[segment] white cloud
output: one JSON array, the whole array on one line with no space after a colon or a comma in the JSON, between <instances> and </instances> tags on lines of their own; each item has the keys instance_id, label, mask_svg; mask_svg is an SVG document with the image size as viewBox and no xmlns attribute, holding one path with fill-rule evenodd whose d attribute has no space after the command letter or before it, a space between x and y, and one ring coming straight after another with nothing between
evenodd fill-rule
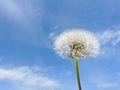
<instances>
[{"instance_id":1,"label":"white cloud","mask_svg":"<svg viewBox=\"0 0 120 90\"><path fill-rule=\"evenodd\" d=\"M109 57L112 56L118 56L119 58L119 49L114 46L118 45L120 42L120 25L116 25L112 27L101 32L97 32L96 35L97 36L101 46L100 53L101 51L100 56L102 56L103 58L103 56L111 58Z\"/></svg>"},{"instance_id":2,"label":"white cloud","mask_svg":"<svg viewBox=\"0 0 120 90\"><path fill-rule=\"evenodd\" d=\"M51 32L49 35L50 38L54 40L56 37L56 33L55 32Z\"/></svg>"},{"instance_id":3,"label":"white cloud","mask_svg":"<svg viewBox=\"0 0 120 90\"><path fill-rule=\"evenodd\" d=\"M100 85L99 86L104 88L117 87L119 85L115 83L106 82L102 82L98 84Z\"/></svg>"},{"instance_id":4,"label":"white cloud","mask_svg":"<svg viewBox=\"0 0 120 90\"><path fill-rule=\"evenodd\" d=\"M6 81L12 83L10 82L17 83L21 83L26 86L36 87L41 88L55 88L59 87L60 84L58 80L53 79L47 76L43 73L40 72L37 66L37 70L36 68L31 68L27 66L23 66L25 67L20 67L8 69L0 68L0 80L2 81Z\"/></svg>"},{"instance_id":5,"label":"white cloud","mask_svg":"<svg viewBox=\"0 0 120 90\"><path fill-rule=\"evenodd\" d=\"M32 18L38 17L38 15L41 16L42 14L40 5L38 5L40 6L36 5L36 1L37 1L39 0L34 0L34 2L31 0L25 0L27 1L23 0L0 0L0 13L1 11L0 15L1 14L9 19L13 21L14 20L15 20L19 23L25 25L23 24L28 24ZM32 19L31 23L33 21Z\"/></svg>"},{"instance_id":6,"label":"white cloud","mask_svg":"<svg viewBox=\"0 0 120 90\"><path fill-rule=\"evenodd\" d=\"M119 86L119 83L114 81L114 79L116 76L116 74L108 74L99 73L92 75L90 78L90 82L94 84L99 88L112 88L113 87L114 88Z\"/></svg>"},{"instance_id":7,"label":"white cloud","mask_svg":"<svg viewBox=\"0 0 120 90\"><path fill-rule=\"evenodd\" d=\"M97 34L98 36L99 42L100 40L101 45L105 45L109 43L114 46L118 44L120 41L120 27L118 26L116 26L110 29L108 29L102 32Z\"/></svg>"},{"instance_id":8,"label":"white cloud","mask_svg":"<svg viewBox=\"0 0 120 90\"><path fill-rule=\"evenodd\" d=\"M8 18L12 18L13 20L13 18L19 20L23 19L24 15L22 10L19 4L17 3L13 0L0 0L0 11L2 11L2 14L8 17Z\"/></svg>"},{"instance_id":9,"label":"white cloud","mask_svg":"<svg viewBox=\"0 0 120 90\"><path fill-rule=\"evenodd\" d=\"M111 82L106 82L103 80L104 81L97 79L99 80L93 80L92 83L96 84L97 87L102 88L106 88L117 87L119 85L117 83Z\"/></svg>"},{"instance_id":10,"label":"white cloud","mask_svg":"<svg viewBox=\"0 0 120 90\"><path fill-rule=\"evenodd\" d=\"M8 26L7 28L8 28L10 29L6 29L6 28L6 23L0 31L3 31L7 32L7 33L1 32L1 38L3 38L1 39L8 38L13 41L26 44L28 45L41 46L42 46L42 45L40 41L44 42L42 38L41 40L42 34L42 27L40 26L41 20L43 14L42 5L42 0L0 0L0 17L4 17L3 20L7 22ZM39 22L39 26L37 26L38 24ZM13 27L10 26L13 25ZM7 36L6 38L6 35L7 34Z\"/></svg>"}]
</instances>

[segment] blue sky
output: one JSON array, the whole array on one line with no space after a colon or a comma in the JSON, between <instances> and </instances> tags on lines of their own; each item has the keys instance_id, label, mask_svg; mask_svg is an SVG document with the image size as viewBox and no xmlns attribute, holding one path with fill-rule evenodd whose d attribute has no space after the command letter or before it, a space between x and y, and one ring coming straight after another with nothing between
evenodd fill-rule
<instances>
[{"instance_id":1,"label":"blue sky","mask_svg":"<svg viewBox=\"0 0 120 90\"><path fill-rule=\"evenodd\" d=\"M74 65L73 61L63 59L56 54L53 49L53 45L55 37L64 31L68 29L79 28L86 29L91 32L96 33L95 34L99 41L101 46L100 53L98 57L86 60L80 60L79 65L81 80L83 90L120 90L120 69L119 71L120 65L120 22L120 0L99 0L101 1L95 0L0 0L0 89L3 90L77 90L77 84Z\"/></svg>"}]
</instances>

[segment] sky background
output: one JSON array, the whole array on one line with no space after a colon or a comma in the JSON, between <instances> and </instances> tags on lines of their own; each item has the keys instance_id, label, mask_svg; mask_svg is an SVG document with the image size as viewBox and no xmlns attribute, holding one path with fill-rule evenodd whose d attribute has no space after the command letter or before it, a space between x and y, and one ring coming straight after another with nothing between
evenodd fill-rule
<instances>
[{"instance_id":1,"label":"sky background","mask_svg":"<svg viewBox=\"0 0 120 90\"><path fill-rule=\"evenodd\" d=\"M68 29L73 29L75 28L84 29L94 33L98 39L101 47L100 53L96 58L92 58L85 60L79 60L79 67L81 79L81 82L83 90L120 90L120 0L0 0L0 89L3 90L78 90L75 72L74 61L70 60L63 59L57 55L53 49L53 44L56 36Z\"/></svg>"}]
</instances>

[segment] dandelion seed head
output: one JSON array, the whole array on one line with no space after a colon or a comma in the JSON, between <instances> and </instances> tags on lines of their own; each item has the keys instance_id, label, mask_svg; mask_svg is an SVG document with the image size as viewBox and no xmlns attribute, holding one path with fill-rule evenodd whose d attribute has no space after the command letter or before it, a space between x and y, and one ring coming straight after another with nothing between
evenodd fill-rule
<instances>
[{"instance_id":1,"label":"dandelion seed head","mask_svg":"<svg viewBox=\"0 0 120 90\"><path fill-rule=\"evenodd\" d=\"M66 31L61 34L55 39L54 48L57 54L64 58L72 58L77 57L81 58L88 57L95 57L99 52L99 44L97 39L94 34L91 33L87 31L83 30L75 29L70 30Z\"/></svg>"}]
</instances>

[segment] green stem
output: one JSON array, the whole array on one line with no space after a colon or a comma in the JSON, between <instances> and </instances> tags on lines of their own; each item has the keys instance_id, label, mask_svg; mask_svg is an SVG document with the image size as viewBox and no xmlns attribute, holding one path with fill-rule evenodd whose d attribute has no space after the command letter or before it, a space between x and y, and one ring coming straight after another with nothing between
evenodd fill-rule
<instances>
[{"instance_id":1,"label":"green stem","mask_svg":"<svg viewBox=\"0 0 120 90\"><path fill-rule=\"evenodd\" d=\"M80 81L79 69L78 64L78 58L76 57L75 56L74 60L76 71L76 73L78 85L79 90L83 90L82 89Z\"/></svg>"}]
</instances>

